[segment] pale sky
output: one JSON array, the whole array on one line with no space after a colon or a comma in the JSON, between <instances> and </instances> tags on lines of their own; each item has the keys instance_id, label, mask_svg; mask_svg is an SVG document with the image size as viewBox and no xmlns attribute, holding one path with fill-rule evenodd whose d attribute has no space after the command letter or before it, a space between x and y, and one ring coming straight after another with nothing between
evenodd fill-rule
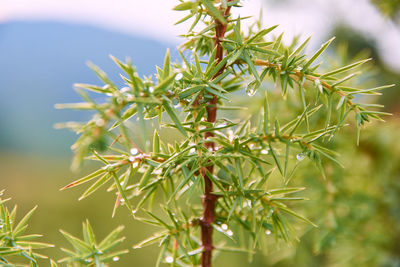
<instances>
[{"instance_id":1,"label":"pale sky","mask_svg":"<svg viewBox=\"0 0 400 267\"><path fill-rule=\"evenodd\" d=\"M174 0L43 0L0 0L0 23L15 20L49 20L88 24L129 34L138 34L163 41L178 42L177 35L185 32L187 25L177 26L172 25L185 13L170 10L178 1ZM264 26L280 25L276 31L278 33L284 31L287 39L292 38L295 34L300 34L305 38L310 35L314 35L310 46L315 48L327 37L327 33L333 24L339 21L348 22L355 28L375 38L379 37L378 47L383 53L384 59L392 66L400 71L400 27L395 25L390 21L381 17L377 11L365 0L293 0L289 6L284 0L243 0L244 8L234 8L233 12L242 16L253 15L258 16L261 7L263 10Z\"/></svg>"}]
</instances>

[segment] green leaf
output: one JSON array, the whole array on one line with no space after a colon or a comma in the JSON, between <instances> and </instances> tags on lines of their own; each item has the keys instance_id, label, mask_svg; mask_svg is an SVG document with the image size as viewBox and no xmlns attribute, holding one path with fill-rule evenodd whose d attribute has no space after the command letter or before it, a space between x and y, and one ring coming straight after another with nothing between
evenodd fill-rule
<instances>
[{"instance_id":1,"label":"green leaf","mask_svg":"<svg viewBox=\"0 0 400 267\"><path fill-rule=\"evenodd\" d=\"M90 246L78 238L72 235L65 231L61 230L60 231L67 240L79 251L85 253L90 253L91 249Z\"/></svg>"},{"instance_id":2,"label":"green leaf","mask_svg":"<svg viewBox=\"0 0 400 267\"><path fill-rule=\"evenodd\" d=\"M284 173L283 175L286 181L287 175L288 166L289 162L290 148L290 142L286 142L286 146L285 159L285 164Z\"/></svg>"},{"instance_id":3,"label":"green leaf","mask_svg":"<svg viewBox=\"0 0 400 267\"><path fill-rule=\"evenodd\" d=\"M164 226L166 229L171 230L172 228L172 227L159 217L152 213L152 212L145 210L144 210L147 214L154 218L159 224L160 226Z\"/></svg>"},{"instance_id":4,"label":"green leaf","mask_svg":"<svg viewBox=\"0 0 400 267\"><path fill-rule=\"evenodd\" d=\"M229 55L226 56L230 59L228 59L227 64L228 66L231 65L237 61L241 56L244 50L244 47L239 48L238 50L234 50L234 52L229 54Z\"/></svg>"},{"instance_id":5,"label":"green leaf","mask_svg":"<svg viewBox=\"0 0 400 267\"><path fill-rule=\"evenodd\" d=\"M237 174L239 181L240 190L243 192L244 188L244 184L243 171L240 159L236 158L235 160L236 166Z\"/></svg>"},{"instance_id":6,"label":"green leaf","mask_svg":"<svg viewBox=\"0 0 400 267\"><path fill-rule=\"evenodd\" d=\"M389 84L391 85L386 85L372 88L368 89L363 89L362 91L362 89L352 92L349 93L349 95L356 94L367 94L371 92L375 92L381 90L393 87L396 85L394 84ZM343 89L344 88L338 87L339 88Z\"/></svg>"},{"instance_id":7,"label":"green leaf","mask_svg":"<svg viewBox=\"0 0 400 267\"><path fill-rule=\"evenodd\" d=\"M139 189L141 189L146 185L147 185L148 182L154 169L156 168L152 166L149 166L148 168L142 177L139 183Z\"/></svg>"},{"instance_id":8,"label":"green leaf","mask_svg":"<svg viewBox=\"0 0 400 267\"><path fill-rule=\"evenodd\" d=\"M201 0L201 1L208 11L215 19L219 20L222 24L226 24L227 23L225 19L220 12L213 4L210 0Z\"/></svg>"},{"instance_id":9,"label":"green leaf","mask_svg":"<svg viewBox=\"0 0 400 267\"><path fill-rule=\"evenodd\" d=\"M120 125L120 121L123 122L129 119L137 113L137 106L135 105L133 105L126 109L120 119L112 125L112 127L108 130L110 131L114 129Z\"/></svg>"},{"instance_id":10,"label":"green leaf","mask_svg":"<svg viewBox=\"0 0 400 267\"><path fill-rule=\"evenodd\" d=\"M51 258L50 260L50 267L58 267L57 263L53 260Z\"/></svg>"},{"instance_id":11,"label":"green leaf","mask_svg":"<svg viewBox=\"0 0 400 267\"><path fill-rule=\"evenodd\" d=\"M347 71L357 67L373 59L370 58L368 59L362 60L354 63L337 69L326 73L321 76L320 78L324 78Z\"/></svg>"},{"instance_id":12,"label":"green leaf","mask_svg":"<svg viewBox=\"0 0 400 267\"><path fill-rule=\"evenodd\" d=\"M215 95L228 101L229 101L229 98L223 94L218 91L213 89L214 88L209 87L205 87L205 90L210 93L210 94Z\"/></svg>"},{"instance_id":13,"label":"green leaf","mask_svg":"<svg viewBox=\"0 0 400 267\"><path fill-rule=\"evenodd\" d=\"M250 72L252 73L255 79L259 82L261 82L261 80L257 70L250 56L248 51L245 50L243 53L244 59L248 65L249 67Z\"/></svg>"},{"instance_id":14,"label":"green leaf","mask_svg":"<svg viewBox=\"0 0 400 267\"><path fill-rule=\"evenodd\" d=\"M96 74L105 84L110 85L110 89L116 88L115 87L115 86L107 76L106 73L97 66L91 62L88 62L87 64Z\"/></svg>"},{"instance_id":15,"label":"green leaf","mask_svg":"<svg viewBox=\"0 0 400 267\"><path fill-rule=\"evenodd\" d=\"M291 131L290 130L289 136L292 136L296 130L297 128L306 116L308 111L308 107L306 107L301 115L297 120L294 126Z\"/></svg>"},{"instance_id":16,"label":"green leaf","mask_svg":"<svg viewBox=\"0 0 400 267\"><path fill-rule=\"evenodd\" d=\"M275 25L266 29L261 30L261 31L254 35L245 42L247 43L251 43L255 40L259 40L258 39L263 37L267 34L272 31L280 25Z\"/></svg>"},{"instance_id":17,"label":"green leaf","mask_svg":"<svg viewBox=\"0 0 400 267\"><path fill-rule=\"evenodd\" d=\"M310 40L311 38L311 36L309 37L294 51L289 55L289 58L291 58L296 55L300 54L300 53L306 46Z\"/></svg>"},{"instance_id":18,"label":"green leaf","mask_svg":"<svg viewBox=\"0 0 400 267\"><path fill-rule=\"evenodd\" d=\"M20 221L17 226L13 229L14 232L18 232L22 229L21 228L25 226L33 214L34 212L37 208L37 206L36 206L28 212Z\"/></svg>"},{"instance_id":19,"label":"green leaf","mask_svg":"<svg viewBox=\"0 0 400 267\"><path fill-rule=\"evenodd\" d=\"M125 226L119 226L115 229L104 238L98 246L100 250L106 250L106 248L115 242L118 238L119 234L123 231L124 227Z\"/></svg>"},{"instance_id":20,"label":"green leaf","mask_svg":"<svg viewBox=\"0 0 400 267\"><path fill-rule=\"evenodd\" d=\"M29 234L31 235L19 236L14 239L17 241L27 241L39 238L40 237L42 237L42 235L36 234Z\"/></svg>"},{"instance_id":21,"label":"green leaf","mask_svg":"<svg viewBox=\"0 0 400 267\"><path fill-rule=\"evenodd\" d=\"M173 10L180 11L190 10L191 9L195 7L196 5L196 3L191 1L186 1L188 2L183 2L177 5L173 8Z\"/></svg>"},{"instance_id":22,"label":"green leaf","mask_svg":"<svg viewBox=\"0 0 400 267\"><path fill-rule=\"evenodd\" d=\"M163 80L161 81L163 82L158 83L158 85L154 87L154 93L155 95L159 93L164 92L168 90L170 85L172 85L175 80L174 81L176 74L174 73L167 78Z\"/></svg>"},{"instance_id":23,"label":"green leaf","mask_svg":"<svg viewBox=\"0 0 400 267\"><path fill-rule=\"evenodd\" d=\"M361 73L362 72L356 72L358 73L353 73L345 77L338 81L337 81L330 86L334 87L347 81L351 79Z\"/></svg>"},{"instance_id":24,"label":"green leaf","mask_svg":"<svg viewBox=\"0 0 400 267\"><path fill-rule=\"evenodd\" d=\"M81 200L85 198L96 191L98 189L108 181L111 177L112 176L108 173L105 173L105 174L88 188L79 198L79 200Z\"/></svg>"},{"instance_id":25,"label":"green leaf","mask_svg":"<svg viewBox=\"0 0 400 267\"><path fill-rule=\"evenodd\" d=\"M97 177L107 171L104 169L100 169L86 176L71 183L60 189L60 190L64 190L69 188L74 187L81 184L89 181Z\"/></svg>"},{"instance_id":26,"label":"green leaf","mask_svg":"<svg viewBox=\"0 0 400 267\"><path fill-rule=\"evenodd\" d=\"M191 96L196 93L200 91L204 88L204 85L195 85L186 89L179 93L179 98L182 99L186 98L187 97Z\"/></svg>"},{"instance_id":27,"label":"green leaf","mask_svg":"<svg viewBox=\"0 0 400 267\"><path fill-rule=\"evenodd\" d=\"M47 248L54 247L54 245L46 243L40 242L22 241L18 241L17 240L16 245L22 247L26 249L42 249Z\"/></svg>"},{"instance_id":28,"label":"green leaf","mask_svg":"<svg viewBox=\"0 0 400 267\"><path fill-rule=\"evenodd\" d=\"M269 144L269 149L270 147L271 154L280 172L283 177L284 175L284 173L281 165L277 155L270 142Z\"/></svg>"},{"instance_id":29,"label":"green leaf","mask_svg":"<svg viewBox=\"0 0 400 267\"><path fill-rule=\"evenodd\" d=\"M267 191L268 195L283 195L290 194L302 191L306 189L305 187L288 187L284 188L272 189Z\"/></svg>"},{"instance_id":30,"label":"green leaf","mask_svg":"<svg viewBox=\"0 0 400 267\"><path fill-rule=\"evenodd\" d=\"M125 193L125 190L123 189L121 184L115 172L112 172L112 175L114 179L114 184L115 184L117 188L119 193L124 200L124 204L126 205L130 212L133 212L133 209L130 203L128 198Z\"/></svg>"},{"instance_id":31,"label":"green leaf","mask_svg":"<svg viewBox=\"0 0 400 267\"><path fill-rule=\"evenodd\" d=\"M170 72L170 52L168 48L165 55L165 56L163 68L163 74L162 78L163 80L167 78L168 76L169 78Z\"/></svg>"},{"instance_id":32,"label":"green leaf","mask_svg":"<svg viewBox=\"0 0 400 267\"><path fill-rule=\"evenodd\" d=\"M264 102L264 116L263 121L264 133L267 134L269 133L269 123L270 119L269 118L270 114L269 107L268 99L267 90L265 91Z\"/></svg>"},{"instance_id":33,"label":"green leaf","mask_svg":"<svg viewBox=\"0 0 400 267\"><path fill-rule=\"evenodd\" d=\"M83 224L84 229L84 232L88 233L87 234L88 240L92 246L96 244L96 241L94 233L92 228L89 222L89 220L86 220L86 224Z\"/></svg>"},{"instance_id":34,"label":"green leaf","mask_svg":"<svg viewBox=\"0 0 400 267\"><path fill-rule=\"evenodd\" d=\"M305 222L306 222L315 227L319 227L318 226L302 215L301 215L290 209L283 206L279 205L279 210L281 210L292 215Z\"/></svg>"},{"instance_id":35,"label":"green leaf","mask_svg":"<svg viewBox=\"0 0 400 267\"><path fill-rule=\"evenodd\" d=\"M311 57L303 67L303 69L305 69L309 68L314 61L325 51L330 44L335 38L336 37L333 37L325 43L321 45L320 49Z\"/></svg>"},{"instance_id":36,"label":"green leaf","mask_svg":"<svg viewBox=\"0 0 400 267\"><path fill-rule=\"evenodd\" d=\"M175 113L175 112L171 107L167 101L164 101L163 104L164 107L169 116L174 123L178 130L185 136L187 136L187 133L179 119Z\"/></svg>"},{"instance_id":37,"label":"green leaf","mask_svg":"<svg viewBox=\"0 0 400 267\"><path fill-rule=\"evenodd\" d=\"M153 152L156 153L160 153L160 147L161 149L160 142L160 138L158 133L155 129L154 131L153 140Z\"/></svg>"},{"instance_id":38,"label":"green leaf","mask_svg":"<svg viewBox=\"0 0 400 267\"><path fill-rule=\"evenodd\" d=\"M166 236L165 235L164 233L159 233L146 239L142 241L134 246L133 245L133 249L139 249L157 242L162 238Z\"/></svg>"}]
</instances>

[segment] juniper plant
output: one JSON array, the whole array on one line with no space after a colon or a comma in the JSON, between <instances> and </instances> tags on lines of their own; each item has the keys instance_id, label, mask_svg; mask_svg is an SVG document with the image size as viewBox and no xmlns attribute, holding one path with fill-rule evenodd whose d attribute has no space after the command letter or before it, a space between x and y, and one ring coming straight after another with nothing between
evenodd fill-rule
<instances>
[{"instance_id":1,"label":"juniper plant","mask_svg":"<svg viewBox=\"0 0 400 267\"><path fill-rule=\"evenodd\" d=\"M115 252L111 252L111 250L125 239L124 237L120 238L119 235L122 231L124 227L120 226L107 235L100 243L97 243L93 230L88 220L83 225L83 235L84 239L82 240L60 229L60 231L73 247L74 251L69 250L64 248L62 249L68 256L58 261L62 263L66 262L68 266L89 266L104 267L107 262L118 261L121 255L128 253L128 250L123 250ZM52 262L52 266L57 266L56 263Z\"/></svg>"},{"instance_id":2,"label":"juniper plant","mask_svg":"<svg viewBox=\"0 0 400 267\"><path fill-rule=\"evenodd\" d=\"M22 266L22 263L26 264L27 262L32 267L38 266L38 259L48 258L47 257L36 252L39 249L51 247L54 245L35 241L42 235L36 234L24 234L28 227L28 223L36 208L31 209L17 224L16 218L17 210L17 205L10 211L6 206L6 202L10 199L2 199L1 197L5 191L0 191L0 266Z\"/></svg>"},{"instance_id":3,"label":"juniper plant","mask_svg":"<svg viewBox=\"0 0 400 267\"><path fill-rule=\"evenodd\" d=\"M85 198L108 183L108 190L116 194L113 215L119 206L127 207L134 219L156 226L162 229L151 237L139 243L135 249L158 242L161 249L156 265L165 262L174 266L194 266L211 267L214 251L248 251L251 258L252 252L264 244L269 235L289 242L295 235L292 216L313 226L317 226L298 212L292 202L305 199L297 194L306 188L290 186L303 158L309 158L325 178L323 162L329 160L339 164L335 151L329 149L329 143L345 123L348 116L353 114L358 137L364 123L387 114L378 110L378 105L362 102L361 95L375 95L388 86L368 88L353 83L359 73L354 71L370 59L358 61L321 72L319 58L333 40L328 40L309 58L302 53L310 38L299 44L284 45L281 34L273 37L271 33L277 26L262 29L261 22L256 22L243 32L241 24L250 17L232 17L230 9L240 7L240 0L228 1L197 0L180 2L174 9L188 14L176 23L192 20L187 33L181 36L187 40L178 48L180 59L172 63L168 50L162 68L156 67L156 75L140 77L129 59L124 62L112 56L112 60L120 67L125 85L120 89L98 66L88 64L105 85L75 84L76 89L85 102L69 104L60 104L56 107L95 111L92 119L85 123L69 122L56 125L74 130L81 135L72 148L75 152L73 167L79 167L84 159L99 161L103 166L90 174L67 185L65 189L92 182L80 198ZM254 106L233 106L233 98L243 94L254 98ZM215 242L214 229L239 244L234 247L226 245L229 241ZM88 91L106 95L106 101L96 102ZM174 128L179 135L174 142L166 128ZM240 112L244 109L252 110L252 116L244 120ZM147 136L149 126L154 130L152 148ZM134 130L141 128L142 141ZM160 208L151 208L155 201L160 202Z\"/></svg>"}]
</instances>

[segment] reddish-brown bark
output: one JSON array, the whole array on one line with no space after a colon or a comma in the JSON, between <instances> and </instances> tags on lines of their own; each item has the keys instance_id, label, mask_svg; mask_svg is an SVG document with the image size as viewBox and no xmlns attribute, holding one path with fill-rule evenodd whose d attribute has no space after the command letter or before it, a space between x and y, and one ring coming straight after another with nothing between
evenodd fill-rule
<instances>
[{"instance_id":1,"label":"reddish-brown bark","mask_svg":"<svg viewBox=\"0 0 400 267\"><path fill-rule=\"evenodd\" d=\"M215 205L217 198L217 196L213 194L213 185L211 180L208 176L206 170L212 174L215 166L211 165L202 169L202 175L204 178L205 189L204 187L204 194L202 198L203 210L203 215L200 222L201 230L201 237L203 249L201 264L202 267L211 267L212 263L212 250L214 249L213 242L213 228L212 224L214 223L215 215ZM216 33L215 35L216 59L219 63L222 61L224 52L221 41L225 34L227 25L215 19L216 28L215 29ZM207 122L215 122L217 114L217 102L218 98L214 95L212 99L209 102L207 108ZM205 147L210 150L214 150L215 146L214 142L206 142ZM213 136L213 132L206 132L204 137L206 139ZM217 77L224 71L224 67L219 70L213 78ZM230 11L230 6L224 12L224 16L227 17Z\"/></svg>"}]
</instances>

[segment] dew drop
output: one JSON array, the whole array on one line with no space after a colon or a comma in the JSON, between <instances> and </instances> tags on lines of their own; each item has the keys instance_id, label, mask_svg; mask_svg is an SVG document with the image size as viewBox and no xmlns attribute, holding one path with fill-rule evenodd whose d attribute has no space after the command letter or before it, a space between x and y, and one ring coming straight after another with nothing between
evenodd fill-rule
<instances>
[{"instance_id":1,"label":"dew drop","mask_svg":"<svg viewBox=\"0 0 400 267\"><path fill-rule=\"evenodd\" d=\"M95 123L98 127L102 127L105 126L105 122L104 119L97 119L96 121L95 119Z\"/></svg>"},{"instance_id":2,"label":"dew drop","mask_svg":"<svg viewBox=\"0 0 400 267\"><path fill-rule=\"evenodd\" d=\"M269 153L268 149L263 149L262 151L261 149L261 154L266 155Z\"/></svg>"},{"instance_id":3,"label":"dew drop","mask_svg":"<svg viewBox=\"0 0 400 267\"><path fill-rule=\"evenodd\" d=\"M179 99L175 98L174 99L173 97L172 102L175 108L178 108L180 105Z\"/></svg>"},{"instance_id":4,"label":"dew drop","mask_svg":"<svg viewBox=\"0 0 400 267\"><path fill-rule=\"evenodd\" d=\"M233 232L230 230L229 230L225 233L229 236L233 236Z\"/></svg>"},{"instance_id":5,"label":"dew drop","mask_svg":"<svg viewBox=\"0 0 400 267\"><path fill-rule=\"evenodd\" d=\"M163 174L162 173L162 169L157 169L152 172L157 175Z\"/></svg>"},{"instance_id":6,"label":"dew drop","mask_svg":"<svg viewBox=\"0 0 400 267\"><path fill-rule=\"evenodd\" d=\"M323 88L321 83L319 79L317 79L316 78L315 83L321 93L323 93Z\"/></svg>"},{"instance_id":7,"label":"dew drop","mask_svg":"<svg viewBox=\"0 0 400 267\"><path fill-rule=\"evenodd\" d=\"M135 161L135 157L131 156L127 159L131 162L134 162Z\"/></svg>"},{"instance_id":8,"label":"dew drop","mask_svg":"<svg viewBox=\"0 0 400 267\"><path fill-rule=\"evenodd\" d=\"M300 161L304 160L305 156L303 153L300 153L296 155L296 159L299 161Z\"/></svg>"},{"instance_id":9,"label":"dew drop","mask_svg":"<svg viewBox=\"0 0 400 267\"><path fill-rule=\"evenodd\" d=\"M141 166L138 171L140 173L145 173L147 169L143 166Z\"/></svg>"},{"instance_id":10,"label":"dew drop","mask_svg":"<svg viewBox=\"0 0 400 267\"><path fill-rule=\"evenodd\" d=\"M136 161L132 163L132 168L137 168L139 165L140 164Z\"/></svg>"},{"instance_id":11,"label":"dew drop","mask_svg":"<svg viewBox=\"0 0 400 267\"><path fill-rule=\"evenodd\" d=\"M191 148L189 152L191 153L195 153L196 151L196 149L195 148Z\"/></svg>"},{"instance_id":12,"label":"dew drop","mask_svg":"<svg viewBox=\"0 0 400 267\"><path fill-rule=\"evenodd\" d=\"M154 92L154 88L153 87L149 87L149 89L148 89L150 93L153 93Z\"/></svg>"},{"instance_id":13,"label":"dew drop","mask_svg":"<svg viewBox=\"0 0 400 267\"><path fill-rule=\"evenodd\" d=\"M137 155L139 151L138 150L137 148L132 148L131 147L130 152L132 155Z\"/></svg>"},{"instance_id":14,"label":"dew drop","mask_svg":"<svg viewBox=\"0 0 400 267\"><path fill-rule=\"evenodd\" d=\"M260 83L256 80L255 80L251 82L247 85L246 90L247 95L251 97L256 93L257 89L260 85Z\"/></svg>"},{"instance_id":15,"label":"dew drop","mask_svg":"<svg viewBox=\"0 0 400 267\"><path fill-rule=\"evenodd\" d=\"M183 74L182 73L178 73L175 78L175 80L179 81L180 80L183 78Z\"/></svg>"},{"instance_id":16,"label":"dew drop","mask_svg":"<svg viewBox=\"0 0 400 267\"><path fill-rule=\"evenodd\" d=\"M231 142L232 142L234 138L234 134L232 130L228 130L228 137L230 141Z\"/></svg>"},{"instance_id":17,"label":"dew drop","mask_svg":"<svg viewBox=\"0 0 400 267\"><path fill-rule=\"evenodd\" d=\"M121 94L122 93L126 93L130 91L130 88L128 87L124 87L120 89Z\"/></svg>"},{"instance_id":18,"label":"dew drop","mask_svg":"<svg viewBox=\"0 0 400 267\"><path fill-rule=\"evenodd\" d=\"M120 258L117 256L113 257L112 259L114 262L119 261Z\"/></svg>"},{"instance_id":19,"label":"dew drop","mask_svg":"<svg viewBox=\"0 0 400 267\"><path fill-rule=\"evenodd\" d=\"M221 229L225 231L228 230L228 225L226 224L222 224L221 227Z\"/></svg>"},{"instance_id":20,"label":"dew drop","mask_svg":"<svg viewBox=\"0 0 400 267\"><path fill-rule=\"evenodd\" d=\"M174 259L173 258L172 256L167 256L165 259L166 263L172 263Z\"/></svg>"},{"instance_id":21,"label":"dew drop","mask_svg":"<svg viewBox=\"0 0 400 267\"><path fill-rule=\"evenodd\" d=\"M252 206L251 201L248 200L243 203L243 207L251 207Z\"/></svg>"},{"instance_id":22,"label":"dew drop","mask_svg":"<svg viewBox=\"0 0 400 267\"><path fill-rule=\"evenodd\" d=\"M270 235L271 233L271 231L270 230L266 230L265 233L266 235Z\"/></svg>"},{"instance_id":23,"label":"dew drop","mask_svg":"<svg viewBox=\"0 0 400 267\"><path fill-rule=\"evenodd\" d=\"M257 90L253 87L249 85L248 85L246 89L246 91L247 95L251 97L255 95L256 91Z\"/></svg>"}]
</instances>

